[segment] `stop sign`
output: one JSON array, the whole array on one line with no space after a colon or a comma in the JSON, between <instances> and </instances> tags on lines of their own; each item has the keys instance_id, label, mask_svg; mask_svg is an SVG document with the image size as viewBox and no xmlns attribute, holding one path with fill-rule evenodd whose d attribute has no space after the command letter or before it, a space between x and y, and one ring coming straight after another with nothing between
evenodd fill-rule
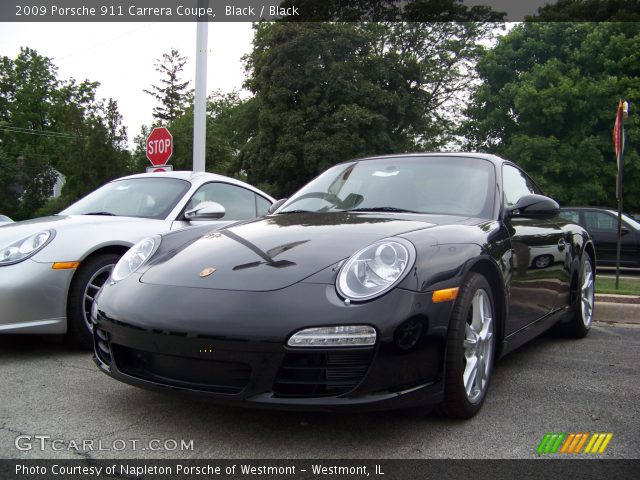
<instances>
[{"instance_id":1,"label":"stop sign","mask_svg":"<svg viewBox=\"0 0 640 480\"><path fill-rule=\"evenodd\" d=\"M153 129L146 141L146 155L153 166L161 166L165 165L171 156L173 151L173 137L166 127L158 127Z\"/></svg>"}]
</instances>

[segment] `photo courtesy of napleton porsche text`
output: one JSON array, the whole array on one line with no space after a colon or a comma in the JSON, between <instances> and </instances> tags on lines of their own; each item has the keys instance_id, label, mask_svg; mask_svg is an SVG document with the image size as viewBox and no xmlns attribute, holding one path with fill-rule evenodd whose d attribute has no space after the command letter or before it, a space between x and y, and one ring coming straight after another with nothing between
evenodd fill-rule
<instances>
[{"instance_id":1,"label":"photo courtesy of napleton porsche text","mask_svg":"<svg viewBox=\"0 0 640 480\"><path fill-rule=\"evenodd\" d=\"M264 478L365 480L541 478L640 479L640 114L640 4L615 0L372 0L367 2L291 0L19 0L0 5L0 478L11 480Z\"/></svg>"}]
</instances>

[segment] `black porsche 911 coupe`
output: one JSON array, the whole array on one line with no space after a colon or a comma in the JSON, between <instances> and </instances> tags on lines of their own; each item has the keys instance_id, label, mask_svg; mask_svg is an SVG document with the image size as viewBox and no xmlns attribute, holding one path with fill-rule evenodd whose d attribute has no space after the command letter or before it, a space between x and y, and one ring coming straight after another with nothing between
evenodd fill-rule
<instances>
[{"instance_id":1,"label":"black porsche 911 coupe","mask_svg":"<svg viewBox=\"0 0 640 480\"><path fill-rule=\"evenodd\" d=\"M330 410L396 409L440 404L445 415L468 419L480 409L487 392L495 360L555 325L576 338L587 334L593 320L595 251L586 230L559 217L559 205L542 193L533 181L513 163L491 155L468 153L400 154L348 161L328 169L263 218L234 224L215 231L204 225L142 240L124 255L97 296L92 312L96 363L102 371L118 380L141 387L194 394L220 402L275 408ZM547 265L531 263L540 251L553 252ZM221 205L204 206L212 216L224 216Z\"/></svg>"}]
</instances>

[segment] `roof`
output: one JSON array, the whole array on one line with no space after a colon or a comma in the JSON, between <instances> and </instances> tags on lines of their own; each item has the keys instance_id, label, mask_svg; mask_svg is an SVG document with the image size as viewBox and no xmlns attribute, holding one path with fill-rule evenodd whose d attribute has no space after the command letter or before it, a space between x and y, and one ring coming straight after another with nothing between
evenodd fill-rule
<instances>
[{"instance_id":1,"label":"roof","mask_svg":"<svg viewBox=\"0 0 640 480\"><path fill-rule=\"evenodd\" d=\"M232 178L221 175L205 172L183 171L170 171L166 172L158 172L134 174L124 177L118 179L157 177L174 178L191 181L203 177L207 177L218 180L228 180Z\"/></svg>"},{"instance_id":2,"label":"roof","mask_svg":"<svg viewBox=\"0 0 640 480\"><path fill-rule=\"evenodd\" d=\"M391 154L367 157L359 158L345 161L340 163L346 163L354 161L360 161L384 159L408 157L441 157L445 156L452 157L476 158L490 161L495 164L499 164L507 160L492 154L476 152L413 152L409 153L405 153Z\"/></svg>"},{"instance_id":3,"label":"roof","mask_svg":"<svg viewBox=\"0 0 640 480\"><path fill-rule=\"evenodd\" d=\"M257 188L243 181L222 175L206 172L182 171L170 171L168 172L156 172L135 174L115 179L111 181L117 181L126 179L147 178L173 178L188 181L193 184L203 183L207 181L215 181L233 184L247 188L268 198L273 202L274 200L271 196Z\"/></svg>"}]
</instances>

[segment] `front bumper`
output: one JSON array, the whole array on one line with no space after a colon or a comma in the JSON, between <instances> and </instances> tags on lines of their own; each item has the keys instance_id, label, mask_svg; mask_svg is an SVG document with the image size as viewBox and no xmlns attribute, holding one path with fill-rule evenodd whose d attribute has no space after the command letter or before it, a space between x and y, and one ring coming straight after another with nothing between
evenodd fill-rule
<instances>
[{"instance_id":1,"label":"front bumper","mask_svg":"<svg viewBox=\"0 0 640 480\"><path fill-rule=\"evenodd\" d=\"M346 305L337 297L333 285L299 283L283 290L267 292L238 292L159 286L137 283L135 287L118 284L104 287L97 300L98 314L94 331L95 361L102 371L123 382L149 389L177 392L208 398L218 403L259 407L307 410L368 410L403 408L441 402L443 397L442 383L444 348L452 303L432 304L430 293L418 293L397 289L369 303ZM286 347L286 339L297 330L314 326L368 324L376 328L378 336L375 347L311 348ZM407 338L407 331L412 331L416 338Z\"/></svg>"},{"instance_id":2,"label":"front bumper","mask_svg":"<svg viewBox=\"0 0 640 480\"><path fill-rule=\"evenodd\" d=\"M0 267L0 333L64 334L66 330L66 302L68 290L74 270L56 270L52 269L51 263L40 263L30 259L16 264Z\"/></svg>"}]
</instances>

